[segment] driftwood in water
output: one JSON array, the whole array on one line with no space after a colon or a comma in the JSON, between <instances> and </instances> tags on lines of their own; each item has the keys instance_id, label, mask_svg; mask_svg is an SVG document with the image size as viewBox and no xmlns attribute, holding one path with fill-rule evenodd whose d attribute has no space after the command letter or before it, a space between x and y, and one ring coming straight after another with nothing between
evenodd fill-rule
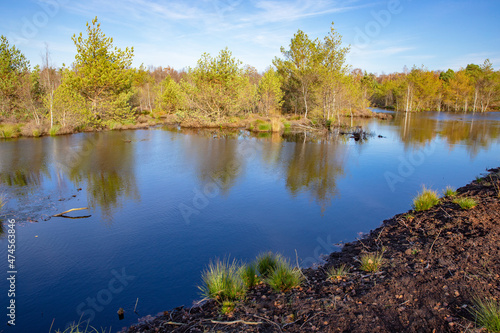
<instances>
[{"instance_id":1,"label":"driftwood in water","mask_svg":"<svg viewBox=\"0 0 500 333\"><path fill-rule=\"evenodd\" d=\"M70 209L61 213L53 215L53 217L61 217L74 219L85 218L91 217L91 215L75 217L68 216L64 215L66 214L73 211L85 210L89 208L87 207L83 207L85 208L76 208Z\"/></svg>"}]
</instances>

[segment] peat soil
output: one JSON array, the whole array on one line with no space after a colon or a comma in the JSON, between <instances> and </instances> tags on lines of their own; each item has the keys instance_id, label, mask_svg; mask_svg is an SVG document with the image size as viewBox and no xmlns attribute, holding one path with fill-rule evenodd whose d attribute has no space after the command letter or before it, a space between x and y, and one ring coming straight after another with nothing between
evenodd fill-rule
<instances>
[{"instance_id":1,"label":"peat soil","mask_svg":"<svg viewBox=\"0 0 500 333\"><path fill-rule=\"evenodd\" d=\"M237 305L232 315L222 315L218 304L211 300L190 308L180 307L160 314L154 318L150 316L143 318L136 326L125 328L122 332L295 332L486 332L476 325L472 312L475 297L500 300L500 168L488 170L489 174L459 189L457 197L473 197L479 205L471 209L464 210L450 198L443 198L439 204L427 211L399 214L383 222L382 226L361 239L344 245L341 251L332 253L323 267L302 270L306 278L302 286L287 293L276 293L262 283L249 292L245 300ZM367 273L361 270L358 259L365 253L383 250L384 262L382 268L377 273ZM351 268L348 277L332 280L327 277L327 269L343 264Z\"/></svg>"}]
</instances>

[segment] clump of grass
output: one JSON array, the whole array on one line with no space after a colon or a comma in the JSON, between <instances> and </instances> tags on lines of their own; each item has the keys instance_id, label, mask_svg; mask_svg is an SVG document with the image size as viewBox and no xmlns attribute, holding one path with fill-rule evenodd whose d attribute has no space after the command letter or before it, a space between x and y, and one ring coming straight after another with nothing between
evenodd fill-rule
<instances>
[{"instance_id":1,"label":"clump of grass","mask_svg":"<svg viewBox=\"0 0 500 333\"><path fill-rule=\"evenodd\" d=\"M60 129L60 126L56 126L58 125L54 126L51 129L50 127L49 134L51 136L56 136Z\"/></svg>"},{"instance_id":2,"label":"clump of grass","mask_svg":"<svg viewBox=\"0 0 500 333\"><path fill-rule=\"evenodd\" d=\"M249 289L255 286L256 286L259 281L257 274L257 268L255 263L251 263L251 264L241 266L239 272L241 278L247 290L248 289Z\"/></svg>"},{"instance_id":3,"label":"clump of grass","mask_svg":"<svg viewBox=\"0 0 500 333\"><path fill-rule=\"evenodd\" d=\"M471 314L475 317L477 323L481 326L485 328L489 331L497 333L500 332L500 303L496 301L492 300L482 300L478 298L474 298L474 309L470 310Z\"/></svg>"},{"instance_id":4,"label":"clump of grass","mask_svg":"<svg viewBox=\"0 0 500 333\"><path fill-rule=\"evenodd\" d=\"M5 201L5 197L4 195L0 195L0 211L1 211L5 204L6 200Z\"/></svg>"},{"instance_id":5,"label":"clump of grass","mask_svg":"<svg viewBox=\"0 0 500 333\"><path fill-rule=\"evenodd\" d=\"M108 329L104 328L101 328L101 330L99 330L91 326L90 326L88 322L87 323L83 322L84 323L78 322L80 323L74 323L67 328L63 331L62 331L58 329L54 332L57 333L106 333Z\"/></svg>"},{"instance_id":6,"label":"clump of grass","mask_svg":"<svg viewBox=\"0 0 500 333\"><path fill-rule=\"evenodd\" d=\"M384 261L383 256L384 250L383 250L379 252L369 253L363 254L360 259L360 267L363 271L368 272L377 272L382 266Z\"/></svg>"},{"instance_id":7,"label":"clump of grass","mask_svg":"<svg viewBox=\"0 0 500 333\"><path fill-rule=\"evenodd\" d=\"M412 221L415 217L415 215L411 213L406 213L403 217L408 221Z\"/></svg>"},{"instance_id":8,"label":"clump of grass","mask_svg":"<svg viewBox=\"0 0 500 333\"><path fill-rule=\"evenodd\" d=\"M447 197L455 197L457 195L457 191L452 187L451 186L447 186L445 190L443 192L444 196Z\"/></svg>"},{"instance_id":9,"label":"clump of grass","mask_svg":"<svg viewBox=\"0 0 500 333\"><path fill-rule=\"evenodd\" d=\"M268 278L277 267L285 260L281 255L270 252L260 254L257 258L257 269L259 273L264 279Z\"/></svg>"},{"instance_id":10,"label":"clump of grass","mask_svg":"<svg viewBox=\"0 0 500 333\"><path fill-rule=\"evenodd\" d=\"M289 129L291 126L290 122L286 121L284 121L283 124L285 129Z\"/></svg>"},{"instance_id":11,"label":"clump of grass","mask_svg":"<svg viewBox=\"0 0 500 333\"><path fill-rule=\"evenodd\" d=\"M414 198L413 203L413 207L415 211L423 211L427 210L431 208L439 203L439 200L437 192L433 190L427 189L424 185L422 192L418 194L416 198Z\"/></svg>"},{"instance_id":12,"label":"clump of grass","mask_svg":"<svg viewBox=\"0 0 500 333\"><path fill-rule=\"evenodd\" d=\"M302 273L299 268L293 268L288 261L283 259L279 262L278 266L274 269L266 280L267 284L275 291L287 292L294 288L299 287L303 280Z\"/></svg>"},{"instance_id":13,"label":"clump of grass","mask_svg":"<svg viewBox=\"0 0 500 333\"><path fill-rule=\"evenodd\" d=\"M235 303L232 301L225 301L222 303L221 312L221 313L225 315L229 315L233 313L235 309Z\"/></svg>"},{"instance_id":14,"label":"clump of grass","mask_svg":"<svg viewBox=\"0 0 500 333\"><path fill-rule=\"evenodd\" d=\"M0 138L2 138L7 139L16 137L18 134L19 129L18 126L9 124L5 124L0 126Z\"/></svg>"},{"instance_id":15,"label":"clump of grass","mask_svg":"<svg viewBox=\"0 0 500 333\"><path fill-rule=\"evenodd\" d=\"M336 267L332 267L328 270L327 275L329 279L335 280L339 280L345 277L349 274L349 268L344 264L340 265L342 266Z\"/></svg>"},{"instance_id":16,"label":"clump of grass","mask_svg":"<svg viewBox=\"0 0 500 333\"><path fill-rule=\"evenodd\" d=\"M39 137L41 134L40 130L36 129L35 128L32 132L32 136L35 137Z\"/></svg>"},{"instance_id":17,"label":"clump of grass","mask_svg":"<svg viewBox=\"0 0 500 333\"><path fill-rule=\"evenodd\" d=\"M262 123L258 125L258 130L261 131L271 131L272 129L272 124L265 122L267 123Z\"/></svg>"},{"instance_id":18,"label":"clump of grass","mask_svg":"<svg viewBox=\"0 0 500 333\"><path fill-rule=\"evenodd\" d=\"M478 205L477 204L476 200L472 198L456 198L456 199L452 201L457 204L463 209L467 210L473 208Z\"/></svg>"},{"instance_id":19,"label":"clump of grass","mask_svg":"<svg viewBox=\"0 0 500 333\"><path fill-rule=\"evenodd\" d=\"M245 296L246 292L245 284L238 273L240 269L235 260L231 261L227 260L220 260L218 259L214 262L210 262L206 270L202 274L202 279L205 285L199 288L203 296L207 298L212 299L222 304L225 301L233 301L241 299Z\"/></svg>"}]
</instances>

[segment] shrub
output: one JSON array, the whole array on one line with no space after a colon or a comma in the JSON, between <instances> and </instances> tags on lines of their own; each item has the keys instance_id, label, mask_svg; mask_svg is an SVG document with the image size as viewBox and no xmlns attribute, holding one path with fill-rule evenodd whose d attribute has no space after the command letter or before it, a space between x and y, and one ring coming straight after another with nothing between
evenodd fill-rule
<instances>
[{"instance_id":1,"label":"shrub","mask_svg":"<svg viewBox=\"0 0 500 333\"><path fill-rule=\"evenodd\" d=\"M257 276L257 270L255 262L250 264L241 266L239 272L241 278L246 288L249 289L253 287L257 284L259 280Z\"/></svg>"},{"instance_id":2,"label":"shrub","mask_svg":"<svg viewBox=\"0 0 500 333\"><path fill-rule=\"evenodd\" d=\"M413 201L413 206L415 211L423 211L427 210L431 208L439 203L439 199L436 191L431 190L424 187L423 188L422 193L419 193L415 199Z\"/></svg>"},{"instance_id":3,"label":"shrub","mask_svg":"<svg viewBox=\"0 0 500 333\"><path fill-rule=\"evenodd\" d=\"M277 291L286 292L290 290L299 286L302 282L303 278L302 273L299 268L292 268L289 262L285 260L281 260L278 265L272 272L266 280L267 284L274 290Z\"/></svg>"},{"instance_id":4,"label":"shrub","mask_svg":"<svg viewBox=\"0 0 500 333\"><path fill-rule=\"evenodd\" d=\"M360 267L363 271L368 272L376 272L382 267L383 263L383 252L385 251L380 251L382 252L369 253L362 255L360 259L361 266Z\"/></svg>"},{"instance_id":5,"label":"shrub","mask_svg":"<svg viewBox=\"0 0 500 333\"><path fill-rule=\"evenodd\" d=\"M272 253L273 252L268 252L266 253L260 254L257 258L257 269L259 273L264 279L270 276L273 271L277 268L280 263L284 261L283 257L281 255Z\"/></svg>"},{"instance_id":6,"label":"shrub","mask_svg":"<svg viewBox=\"0 0 500 333\"><path fill-rule=\"evenodd\" d=\"M457 204L463 209L470 209L475 207L476 205L477 207L477 202L472 198L456 198L456 199L452 201Z\"/></svg>"},{"instance_id":7,"label":"shrub","mask_svg":"<svg viewBox=\"0 0 500 333\"><path fill-rule=\"evenodd\" d=\"M220 261L218 258L215 262L210 262L207 269L202 274L202 279L205 286L199 287L204 297L215 300L220 303L227 301L233 301L241 299L245 296L246 292L244 283L239 274L239 268L235 260L231 262L227 260Z\"/></svg>"},{"instance_id":8,"label":"shrub","mask_svg":"<svg viewBox=\"0 0 500 333\"><path fill-rule=\"evenodd\" d=\"M451 186L447 186L445 190L443 192L444 196L447 197L455 197L457 195L457 191L453 188Z\"/></svg>"},{"instance_id":9,"label":"shrub","mask_svg":"<svg viewBox=\"0 0 500 333\"><path fill-rule=\"evenodd\" d=\"M474 301L474 307L470 311L472 315L474 315L476 322L481 326L492 332L496 333L500 332L500 305L497 301L491 300L482 300L477 297Z\"/></svg>"},{"instance_id":10,"label":"shrub","mask_svg":"<svg viewBox=\"0 0 500 333\"><path fill-rule=\"evenodd\" d=\"M336 267L332 267L328 270L327 275L329 279L335 280L339 280L344 277L346 277L349 273L349 268L344 264L340 265L342 266Z\"/></svg>"}]
</instances>

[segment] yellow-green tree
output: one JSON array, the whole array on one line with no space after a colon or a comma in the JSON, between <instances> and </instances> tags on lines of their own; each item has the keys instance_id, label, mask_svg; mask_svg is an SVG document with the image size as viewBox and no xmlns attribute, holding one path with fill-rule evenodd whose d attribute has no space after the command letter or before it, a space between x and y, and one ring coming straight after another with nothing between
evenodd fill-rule
<instances>
[{"instance_id":1,"label":"yellow-green tree","mask_svg":"<svg viewBox=\"0 0 500 333\"><path fill-rule=\"evenodd\" d=\"M96 126L104 121L120 121L130 118L133 113L129 103L133 95L132 84L132 72L130 68L133 57L133 48L127 48L123 50L113 46L113 39L105 36L96 17L87 27L86 36L81 33L77 37L75 34L72 38L77 50L73 67L73 71L69 72L66 78L68 84L89 103L91 116Z\"/></svg>"},{"instance_id":2,"label":"yellow-green tree","mask_svg":"<svg viewBox=\"0 0 500 333\"><path fill-rule=\"evenodd\" d=\"M245 88L250 84L248 78L241 67L242 63L233 57L231 52L226 48L222 50L216 58L205 52L198 61L197 66L188 70L187 78L182 84L191 114L198 113L203 117L214 119L219 119L226 116L231 116L241 112L245 104Z\"/></svg>"},{"instance_id":3,"label":"yellow-green tree","mask_svg":"<svg viewBox=\"0 0 500 333\"><path fill-rule=\"evenodd\" d=\"M6 37L2 35L0 38L0 107L1 115L6 116L17 116L18 111L20 111L20 89L23 78L29 70L29 63L21 52L14 46L10 46L9 42Z\"/></svg>"},{"instance_id":4,"label":"yellow-green tree","mask_svg":"<svg viewBox=\"0 0 500 333\"><path fill-rule=\"evenodd\" d=\"M280 111L281 107L283 103L283 99L284 93L281 88L281 80L274 68L270 67L264 74L261 79L258 86L258 91L261 111L265 114L268 115L268 114Z\"/></svg>"}]
</instances>

